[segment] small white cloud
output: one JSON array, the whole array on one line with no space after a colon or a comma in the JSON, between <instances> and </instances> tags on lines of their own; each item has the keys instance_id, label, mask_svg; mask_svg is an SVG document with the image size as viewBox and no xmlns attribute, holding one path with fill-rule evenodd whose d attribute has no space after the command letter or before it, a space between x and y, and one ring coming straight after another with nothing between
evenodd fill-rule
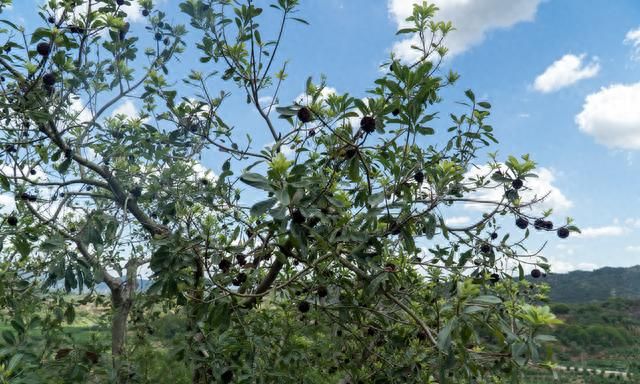
<instances>
[{"instance_id":1,"label":"small white cloud","mask_svg":"<svg viewBox=\"0 0 640 384\"><path fill-rule=\"evenodd\" d=\"M587 96L582 111L574 118L581 131L595 138L597 142L611 148L616 148L634 150L640 149L640 93L640 82L631 85L617 84L611 85Z\"/></svg>"},{"instance_id":2,"label":"small white cloud","mask_svg":"<svg viewBox=\"0 0 640 384\"><path fill-rule=\"evenodd\" d=\"M300 94L295 98L295 102L304 105L311 103L311 96L309 95L305 92ZM337 92L335 88L329 87L324 87L321 92L320 96L320 100L325 100L329 95L336 94Z\"/></svg>"},{"instance_id":3,"label":"small white cloud","mask_svg":"<svg viewBox=\"0 0 640 384\"><path fill-rule=\"evenodd\" d=\"M533 86L535 90L544 93L550 93L571 85L581 80L591 78L597 75L600 69L600 66L595 58L588 64L583 62L585 55L583 54L579 56L567 54L552 64L540 75L535 80Z\"/></svg>"},{"instance_id":4,"label":"small white cloud","mask_svg":"<svg viewBox=\"0 0 640 384\"><path fill-rule=\"evenodd\" d=\"M628 31L625 37L624 43L632 46L633 51L631 56L633 60L640 60L640 27Z\"/></svg>"},{"instance_id":5,"label":"small white cloud","mask_svg":"<svg viewBox=\"0 0 640 384\"><path fill-rule=\"evenodd\" d=\"M467 224L471 222L471 218L467 216L458 216L454 217L447 218L444 223L448 226L459 226Z\"/></svg>"},{"instance_id":6,"label":"small white cloud","mask_svg":"<svg viewBox=\"0 0 640 384\"><path fill-rule=\"evenodd\" d=\"M89 105L85 104L78 96L71 95L71 101L70 108L71 112L75 114L75 118L81 123L85 123L91 121L93 117L93 115L90 109Z\"/></svg>"},{"instance_id":7,"label":"small white cloud","mask_svg":"<svg viewBox=\"0 0 640 384\"><path fill-rule=\"evenodd\" d=\"M565 212L573 206L573 202L566 197L558 187L554 185L556 179L556 175L551 169L542 167L533 171L539 176L536 178L528 178L525 182L525 188L520 191L520 195L523 202L529 201L546 196L544 200L535 206L536 209L542 210L553 209L556 213L561 212ZM502 189L496 187L497 183L491 181L488 187L495 187L497 188L488 188L474 195L473 198L481 200L500 201L504 193ZM476 168L465 175L467 179L490 173L489 166L485 166ZM487 205L478 203L470 203L465 206L470 209L485 211L487 210Z\"/></svg>"},{"instance_id":8,"label":"small white cloud","mask_svg":"<svg viewBox=\"0 0 640 384\"><path fill-rule=\"evenodd\" d=\"M508 28L518 23L533 20L538 7L542 0L499 0L483 1L461 0L432 0L427 3L436 5L439 9L435 17L436 20L451 21L455 29L446 37L445 44L451 56L458 54L482 42L489 31ZM411 25L405 19L412 14L413 4L422 3L422 0L388 0L388 7L389 13L400 29ZM410 47L420 40L414 35L395 44L393 48L394 53L402 60L411 61L419 57L419 53Z\"/></svg>"},{"instance_id":9,"label":"small white cloud","mask_svg":"<svg viewBox=\"0 0 640 384\"><path fill-rule=\"evenodd\" d=\"M634 253L640 253L640 246L630 246L632 245L625 247L625 251L627 252Z\"/></svg>"},{"instance_id":10,"label":"small white cloud","mask_svg":"<svg viewBox=\"0 0 640 384\"><path fill-rule=\"evenodd\" d=\"M138 112L137 108L134 103L130 100L128 100L123 103L122 103L113 111L112 116L120 115L124 115L129 119L133 118L138 116Z\"/></svg>"},{"instance_id":11,"label":"small white cloud","mask_svg":"<svg viewBox=\"0 0 640 384\"><path fill-rule=\"evenodd\" d=\"M517 116L520 118L529 118L530 116L530 114L528 113L519 113Z\"/></svg>"},{"instance_id":12,"label":"small white cloud","mask_svg":"<svg viewBox=\"0 0 640 384\"><path fill-rule=\"evenodd\" d=\"M636 228L640 228L640 218L628 218L624 220L624 224L628 227Z\"/></svg>"},{"instance_id":13,"label":"small white cloud","mask_svg":"<svg viewBox=\"0 0 640 384\"><path fill-rule=\"evenodd\" d=\"M591 227L581 228L581 233L575 235L576 237L587 238L614 237L617 236L621 236L629 232L629 229L625 227L617 225L608 225L610 226L595 227Z\"/></svg>"},{"instance_id":14,"label":"small white cloud","mask_svg":"<svg viewBox=\"0 0 640 384\"><path fill-rule=\"evenodd\" d=\"M551 271L554 273L565 273L577 270L587 271L591 271L597 269L599 265L592 263L584 263L586 262L575 263L568 261L554 258L550 258L549 263L551 266Z\"/></svg>"}]
</instances>

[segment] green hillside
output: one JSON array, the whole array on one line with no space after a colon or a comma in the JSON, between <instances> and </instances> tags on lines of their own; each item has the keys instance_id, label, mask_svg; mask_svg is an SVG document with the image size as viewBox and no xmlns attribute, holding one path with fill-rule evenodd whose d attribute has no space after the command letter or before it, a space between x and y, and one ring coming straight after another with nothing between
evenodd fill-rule
<instances>
[{"instance_id":1,"label":"green hillside","mask_svg":"<svg viewBox=\"0 0 640 384\"><path fill-rule=\"evenodd\" d=\"M627 268L617 268L607 267L592 271L575 271L564 274L550 274L543 280L551 286L551 301L563 303L583 303L606 300L610 298L617 298L640 299L640 265Z\"/></svg>"}]
</instances>

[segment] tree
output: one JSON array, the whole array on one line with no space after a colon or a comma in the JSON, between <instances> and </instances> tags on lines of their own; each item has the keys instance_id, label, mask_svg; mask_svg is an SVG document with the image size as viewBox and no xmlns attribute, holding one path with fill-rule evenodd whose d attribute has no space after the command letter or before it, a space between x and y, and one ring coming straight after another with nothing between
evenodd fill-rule
<instances>
[{"instance_id":1,"label":"tree","mask_svg":"<svg viewBox=\"0 0 640 384\"><path fill-rule=\"evenodd\" d=\"M120 383L136 377L135 363L125 355L128 315L141 297L182 313L187 319L183 347L177 354L193 372L192 383L244 381L258 377L267 382L327 382L328 376L346 382L498 382L506 377L519 378L522 365L544 361L538 350L552 338L540 332L557 321L547 308L527 304L536 293L524 278L523 263L549 269L545 259L525 250L529 222L539 230L577 231L570 221L560 227L533 211L543 196L526 202L520 196L536 165L527 155L500 163L494 155L482 166L478 156L497 141L487 123L492 105L465 91L467 113L451 114L450 126L438 128L440 90L453 85L459 76L439 69L446 50L442 43L452 25L434 21L435 5L417 4L409 20L415 26L398 32L419 35L421 59L411 64L391 58L387 71L376 80L365 99L327 93L325 80L306 83L307 101L287 103L277 97L286 80L286 65L276 56L288 22L306 22L296 16L298 0L278 0L263 10L253 1L189 0L179 4L199 42L190 43L184 26L173 24L147 0L141 1L150 34L133 37L121 6L128 1L100 0L51 1L42 8L43 25L30 34L7 21L5 53L1 55L3 140L6 163L0 176L5 193L16 197L16 208L4 217L2 232L12 244L5 254L19 253L18 275L28 272L32 283L45 272L50 285L63 280L66 291L104 281L111 291L113 372ZM212 85L218 77L237 90L257 112L273 143L267 147L241 136L219 112L232 93ZM447 226L445 210L468 202L487 207L481 221L465 227ZM187 51L198 51L204 70L193 69L186 79L171 78L176 61ZM143 101L143 110L133 116L106 116L119 102L133 98ZM224 155L217 176L201 172L199 158ZM280 20L279 34L270 39L260 33L260 19L273 20L274 12ZM151 269L153 285L144 293L136 290L136 276L144 265ZM480 199L478 193L490 189L505 191L497 201ZM291 157L284 156L284 147L294 149Z\"/></svg>"}]
</instances>

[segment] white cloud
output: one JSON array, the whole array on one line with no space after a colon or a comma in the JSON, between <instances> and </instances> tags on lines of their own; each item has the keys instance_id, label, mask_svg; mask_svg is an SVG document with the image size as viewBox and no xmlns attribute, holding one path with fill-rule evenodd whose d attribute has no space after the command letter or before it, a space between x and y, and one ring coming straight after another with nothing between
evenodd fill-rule
<instances>
[{"instance_id":1,"label":"white cloud","mask_svg":"<svg viewBox=\"0 0 640 384\"><path fill-rule=\"evenodd\" d=\"M573 206L573 202L566 197L558 187L554 185L556 179L556 175L551 169L542 167L534 171L538 177L526 179L524 187L520 192L523 203L538 198L547 197L541 202L534 207L539 210L553 209L555 213L561 212L565 212ZM482 200L498 201L502 198L504 191L500 188L491 188L483 191L473 196L474 198ZM474 169L466 174L466 178L471 178L480 175L486 175L490 173L488 165ZM470 203L465 206L471 209L487 211L487 204ZM492 181L489 185L490 188L498 184Z\"/></svg>"},{"instance_id":2,"label":"white cloud","mask_svg":"<svg viewBox=\"0 0 640 384\"><path fill-rule=\"evenodd\" d=\"M640 246L630 246L632 245L625 247L625 251L627 252L634 253L640 253Z\"/></svg>"},{"instance_id":3,"label":"white cloud","mask_svg":"<svg viewBox=\"0 0 640 384\"><path fill-rule=\"evenodd\" d=\"M600 267L596 264L592 263L579 262L581 263L575 263L560 259L550 258L549 263L551 266L551 271L554 273L566 273L572 271L578 270L587 271L591 271Z\"/></svg>"},{"instance_id":4,"label":"white cloud","mask_svg":"<svg viewBox=\"0 0 640 384\"><path fill-rule=\"evenodd\" d=\"M624 43L632 46L633 50L632 55L632 60L640 60L640 27L628 31L625 37Z\"/></svg>"},{"instance_id":5,"label":"white cloud","mask_svg":"<svg viewBox=\"0 0 640 384\"><path fill-rule=\"evenodd\" d=\"M70 109L72 113L75 113L75 118L79 120L80 123L84 123L88 122L92 120L93 115L88 104L83 103L81 99L77 96L71 95L71 100Z\"/></svg>"},{"instance_id":6,"label":"white cloud","mask_svg":"<svg viewBox=\"0 0 640 384\"><path fill-rule=\"evenodd\" d=\"M608 225L610 226L595 227L591 227L581 228L581 233L575 235L576 237L587 238L593 238L608 237L621 236L629 232L629 229L625 227L617 225Z\"/></svg>"},{"instance_id":7,"label":"white cloud","mask_svg":"<svg viewBox=\"0 0 640 384\"><path fill-rule=\"evenodd\" d=\"M611 148L617 148L635 150L640 149L640 93L640 82L631 85L617 84L611 85L587 96L582 111L574 118L581 131L594 137L597 142Z\"/></svg>"},{"instance_id":8,"label":"white cloud","mask_svg":"<svg viewBox=\"0 0 640 384\"><path fill-rule=\"evenodd\" d=\"M520 22L530 21L534 19L537 9L542 0L433 0L429 2L435 4L439 9L435 17L436 20L451 21L456 29L447 36L445 43L451 56L461 53L473 46L481 43L485 38L488 32L494 29L508 28ZM412 14L413 4L422 2L422 0L388 0L389 13L401 29L410 25L405 19ZM409 47L419 40L414 36L394 44L393 50L402 60L411 61L419 57L419 53Z\"/></svg>"},{"instance_id":9,"label":"white cloud","mask_svg":"<svg viewBox=\"0 0 640 384\"><path fill-rule=\"evenodd\" d=\"M131 100L128 100L123 103L122 103L113 111L112 116L120 115L124 115L128 117L130 119L135 117L138 115L138 111L136 106L135 105Z\"/></svg>"},{"instance_id":10,"label":"white cloud","mask_svg":"<svg viewBox=\"0 0 640 384\"><path fill-rule=\"evenodd\" d=\"M600 69L600 65L594 57L590 63L584 62L585 56L584 54L578 56L571 54L567 54L553 63L540 75L535 80L533 85L535 90L544 93L550 93L571 85L581 80L591 78L597 75Z\"/></svg>"},{"instance_id":11,"label":"white cloud","mask_svg":"<svg viewBox=\"0 0 640 384\"><path fill-rule=\"evenodd\" d=\"M311 103L311 96L309 95L305 92L300 94L295 98L295 102L304 105ZM332 94L336 94L337 92L335 88L329 87L324 87L321 92L320 96L320 100L324 100Z\"/></svg>"},{"instance_id":12,"label":"white cloud","mask_svg":"<svg viewBox=\"0 0 640 384\"><path fill-rule=\"evenodd\" d=\"M448 226L458 226L467 224L471 222L471 218L467 216L458 216L454 217L447 218L444 223Z\"/></svg>"}]
</instances>

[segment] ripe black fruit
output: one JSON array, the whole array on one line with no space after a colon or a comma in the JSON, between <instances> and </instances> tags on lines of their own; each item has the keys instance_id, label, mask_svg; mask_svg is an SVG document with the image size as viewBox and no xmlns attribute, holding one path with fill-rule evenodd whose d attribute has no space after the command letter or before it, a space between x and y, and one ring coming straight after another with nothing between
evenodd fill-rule
<instances>
[{"instance_id":1,"label":"ripe black fruit","mask_svg":"<svg viewBox=\"0 0 640 384\"><path fill-rule=\"evenodd\" d=\"M246 259L244 255L240 254L236 256L236 260L238 264L238 265L243 266L246 264Z\"/></svg>"},{"instance_id":2,"label":"ripe black fruit","mask_svg":"<svg viewBox=\"0 0 640 384\"><path fill-rule=\"evenodd\" d=\"M542 274L540 270L538 269L533 269L531 272L531 276L536 279L541 277Z\"/></svg>"},{"instance_id":3,"label":"ripe black fruit","mask_svg":"<svg viewBox=\"0 0 640 384\"><path fill-rule=\"evenodd\" d=\"M565 227L558 228L557 235L560 238L564 239L568 237L570 233L568 229Z\"/></svg>"},{"instance_id":4,"label":"ripe black fruit","mask_svg":"<svg viewBox=\"0 0 640 384\"><path fill-rule=\"evenodd\" d=\"M154 36L155 40L159 41L162 40L162 33L158 32L156 32Z\"/></svg>"},{"instance_id":5,"label":"ripe black fruit","mask_svg":"<svg viewBox=\"0 0 640 384\"><path fill-rule=\"evenodd\" d=\"M139 198L141 196L142 192L142 188L139 186L134 186L130 191L133 197Z\"/></svg>"},{"instance_id":6,"label":"ripe black fruit","mask_svg":"<svg viewBox=\"0 0 640 384\"><path fill-rule=\"evenodd\" d=\"M424 175L423 171L417 171L414 175L414 179L417 183L421 184L424 180Z\"/></svg>"},{"instance_id":7,"label":"ripe black fruit","mask_svg":"<svg viewBox=\"0 0 640 384\"><path fill-rule=\"evenodd\" d=\"M518 217L515 222L516 226L520 228L521 229L525 229L528 227L529 223L527 219L522 217Z\"/></svg>"},{"instance_id":8,"label":"ripe black fruit","mask_svg":"<svg viewBox=\"0 0 640 384\"><path fill-rule=\"evenodd\" d=\"M345 157L346 159L350 159L354 157L357 153L357 150L354 148L348 148L345 153Z\"/></svg>"},{"instance_id":9,"label":"ripe black fruit","mask_svg":"<svg viewBox=\"0 0 640 384\"><path fill-rule=\"evenodd\" d=\"M38 172L34 169L31 169L30 172L31 175L34 175Z\"/></svg>"},{"instance_id":10,"label":"ripe black fruit","mask_svg":"<svg viewBox=\"0 0 640 384\"><path fill-rule=\"evenodd\" d=\"M310 109L306 107L302 107L302 108L298 110L297 115L298 118L301 122L306 123L312 121L313 118L312 113Z\"/></svg>"},{"instance_id":11,"label":"ripe black fruit","mask_svg":"<svg viewBox=\"0 0 640 384\"><path fill-rule=\"evenodd\" d=\"M303 301L298 304L298 310L303 313L305 313L309 311L310 309L310 303L306 301Z\"/></svg>"},{"instance_id":12,"label":"ripe black fruit","mask_svg":"<svg viewBox=\"0 0 640 384\"><path fill-rule=\"evenodd\" d=\"M230 261L226 259L222 259L219 263L218 265L219 269L226 273L228 271L231 266L231 262Z\"/></svg>"},{"instance_id":13,"label":"ripe black fruit","mask_svg":"<svg viewBox=\"0 0 640 384\"><path fill-rule=\"evenodd\" d=\"M124 5L125 1L126 0L116 0L116 4L119 6L120 6Z\"/></svg>"},{"instance_id":14,"label":"ripe black fruit","mask_svg":"<svg viewBox=\"0 0 640 384\"><path fill-rule=\"evenodd\" d=\"M399 108L395 108L392 112L393 117L394 116L398 116L400 114L400 110Z\"/></svg>"},{"instance_id":15,"label":"ripe black fruit","mask_svg":"<svg viewBox=\"0 0 640 384\"><path fill-rule=\"evenodd\" d=\"M536 219L534 223L534 228L537 230L541 230L546 228L546 225L544 220L542 219Z\"/></svg>"},{"instance_id":16,"label":"ripe black fruit","mask_svg":"<svg viewBox=\"0 0 640 384\"><path fill-rule=\"evenodd\" d=\"M56 23L55 22L55 18L53 16L49 16L51 17L48 17L48 22L52 24Z\"/></svg>"},{"instance_id":17,"label":"ripe black fruit","mask_svg":"<svg viewBox=\"0 0 640 384\"><path fill-rule=\"evenodd\" d=\"M318 296L318 297L322 298L327 296L328 294L328 290L326 286L319 286L316 291Z\"/></svg>"},{"instance_id":18,"label":"ripe black fruit","mask_svg":"<svg viewBox=\"0 0 640 384\"><path fill-rule=\"evenodd\" d=\"M492 273L490 279L491 282L493 283L497 283L500 279L500 275L496 273Z\"/></svg>"},{"instance_id":19,"label":"ripe black fruit","mask_svg":"<svg viewBox=\"0 0 640 384\"><path fill-rule=\"evenodd\" d=\"M553 230L553 225L552 221L545 221L544 224L544 228L548 230Z\"/></svg>"},{"instance_id":20,"label":"ripe black fruit","mask_svg":"<svg viewBox=\"0 0 640 384\"><path fill-rule=\"evenodd\" d=\"M360 124L361 129L367 133L371 133L375 131L376 127L376 123L374 118L370 116L366 116L361 119Z\"/></svg>"},{"instance_id":21,"label":"ripe black fruit","mask_svg":"<svg viewBox=\"0 0 640 384\"><path fill-rule=\"evenodd\" d=\"M69 26L69 31L72 33L77 34L81 34L84 32L84 28L78 26L72 25L74 26Z\"/></svg>"},{"instance_id":22,"label":"ripe black fruit","mask_svg":"<svg viewBox=\"0 0 640 384\"><path fill-rule=\"evenodd\" d=\"M247 277L246 274L241 272L232 280L232 284L235 286L239 286L246 281Z\"/></svg>"},{"instance_id":23,"label":"ripe black fruit","mask_svg":"<svg viewBox=\"0 0 640 384\"><path fill-rule=\"evenodd\" d=\"M487 254L491 252L491 245L487 243L483 243L480 247L480 251L484 254Z\"/></svg>"},{"instance_id":24,"label":"ripe black fruit","mask_svg":"<svg viewBox=\"0 0 640 384\"><path fill-rule=\"evenodd\" d=\"M222 373L221 378L222 382L226 384L229 383L233 380L233 375L234 377L233 371L229 369Z\"/></svg>"},{"instance_id":25,"label":"ripe black fruit","mask_svg":"<svg viewBox=\"0 0 640 384\"><path fill-rule=\"evenodd\" d=\"M498 236L497 232L493 232L491 235L491 239L494 240L498 238Z\"/></svg>"},{"instance_id":26,"label":"ripe black fruit","mask_svg":"<svg viewBox=\"0 0 640 384\"><path fill-rule=\"evenodd\" d=\"M12 215L7 218L7 223L11 226L16 226L18 223L18 219L17 217Z\"/></svg>"},{"instance_id":27,"label":"ripe black fruit","mask_svg":"<svg viewBox=\"0 0 640 384\"><path fill-rule=\"evenodd\" d=\"M164 44L168 46L169 44L170 46L170 42L171 42L169 37L165 37L163 41Z\"/></svg>"},{"instance_id":28,"label":"ripe black fruit","mask_svg":"<svg viewBox=\"0 0 640 384\"><path fill-rule=\"evenodd\" d=\"M511 184L514 189L518 190L523 187L523 181L520 179L514 179Z\"/></svg>"},{"instance_id":29,"label":"ripe black fruit","mask_svg":"<svg viewBox=\"0 0 640 384\"><path fill-rule=\"evenodd\" d=\"M304 223L306 219L305 217L299 209L296 209L291 213L291 217L294 223L298 224L302 224Z\"/></svg>"},{"instance_id":30,"label":"ripe black fruit","mask_svg":"<svg viewBox=\"0 0 640 384\"><path fill-rule=\"evenodd\" d=\"M51 73L46 73L42 78L43 83L47 86L53 86L56 82L56 78L55 74Z\"/></svg>"},{"instance_id":31,"label":"ripe black fruit","mask_svg":"<svg viewBox=\"0 0 640 384\"><path fill-rule=\"evenodd\" d=\"M51 47L49 43L43 42L42 42L37 45L36 49L39 55L45 57L49 55L51 51Z\"/></svg>"},{"instance_id":32,"label":"ripe black fruit","mask_svg":"<svg viewBox=\"0 0 640 384\"><path fill-rule=\"evenodd\" d=\"M147 9L143 9L142 11L142 15L145 17L147 17L149 14L149 10Z\"/></svg>"},{"instance_id":33,"label":"ripe black fruit","mask_svg":"<svg viewBox=\"0 0 640 384\"><path fill-rule=\"evenodd\" d=\"M377 330L373 327L368 327L367 330L367 335L370 336L374 336L377 332Z\"/></svg>"}]
</instances>

